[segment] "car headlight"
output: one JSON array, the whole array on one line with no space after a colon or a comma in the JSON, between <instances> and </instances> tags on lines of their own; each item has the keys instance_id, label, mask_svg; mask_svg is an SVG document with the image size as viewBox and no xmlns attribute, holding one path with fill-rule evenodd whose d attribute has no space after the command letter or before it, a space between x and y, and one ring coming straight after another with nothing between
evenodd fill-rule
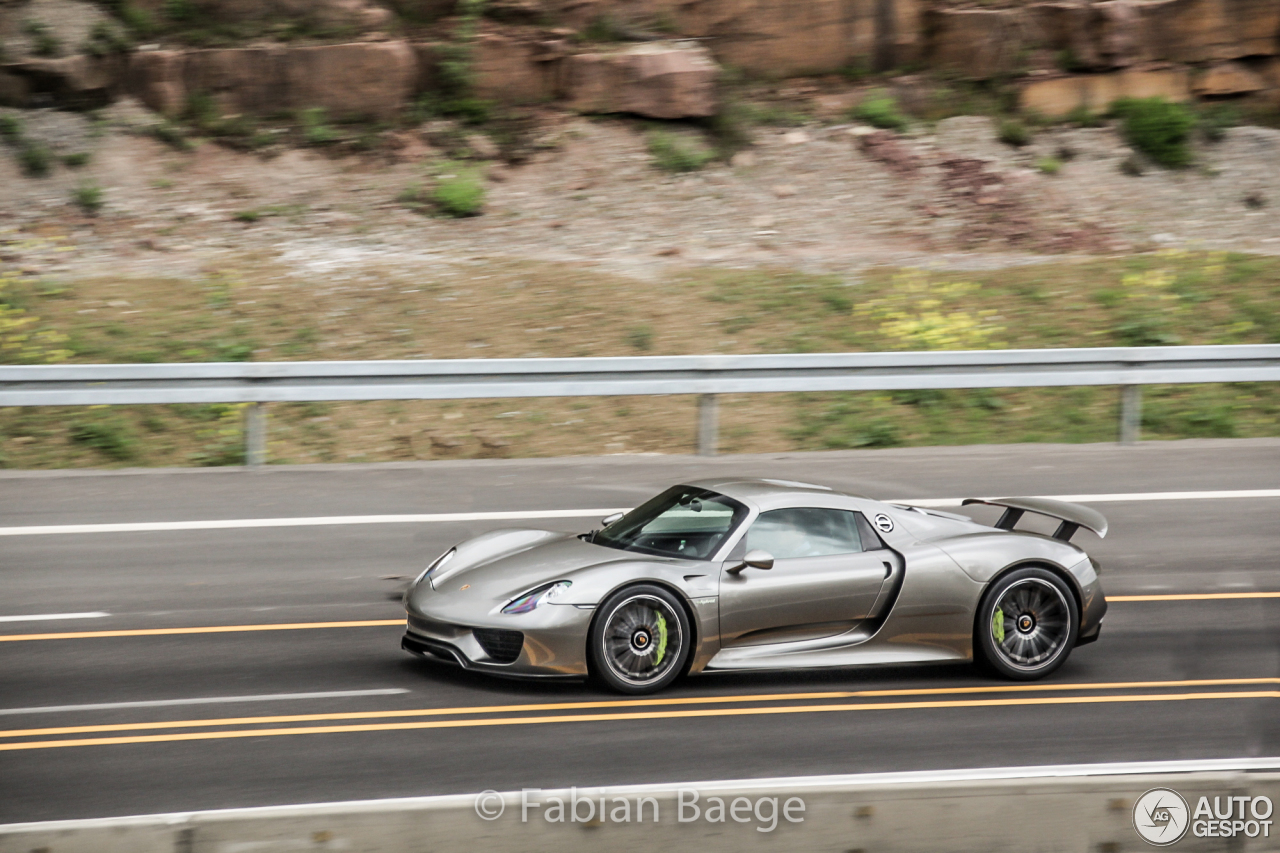
<instances>
[{"instance_id":1,"label":"car headlight","mask_svg":"<svg viewBox=\"0 0 1280 853\"><path fill-rule=\"evenodd\" d=\"M445 552L428 565L413 582L411 586L415 586L434 572L442 567L456 555L457 547L452 547Z\"/></svg>"},{"instance_id":2,"label":"car headlight","mask_svg":"<svg viewBox=\"0 0 1280 853\"><path fill-rule=\"evenodd\" d=\"M564 580L556 582L539 587L513 600L500 611L505 614L519 614L529 612L546 603L551 603L562 597L572 585L571 581Z\"/></svg>"}]
</instances>

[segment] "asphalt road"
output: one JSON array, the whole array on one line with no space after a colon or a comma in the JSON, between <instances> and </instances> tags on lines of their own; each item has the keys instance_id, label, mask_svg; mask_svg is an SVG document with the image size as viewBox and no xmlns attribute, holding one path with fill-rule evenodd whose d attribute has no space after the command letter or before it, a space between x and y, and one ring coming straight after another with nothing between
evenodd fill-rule
<instances>
[{"instance_id":1,"label":"asphalt road","mask_svg":"<svg viewBox=\"0 0 1280 853\"><path fill-rule=\"evenodd\" d=\"M696 700L583 707L620 699L583 685L502 681L433 666L401 653L396 625L0 641L0 822L510 789L985 766L1280 755L1280 597L1115 602L1099 643L1081 648L1047 683L1012 690L963 666L711 676L689 680L656 698ZM0 528L110 523L612 508L630 506L673 482L726 473L803 479L882 498L941 498L971 495L1106 495L1280 488L1280 440L1080 446L921 449L723 458L649 457L128 473L0 473ZM460 539L513 521L426 522L0 536L0 637L40 633L397 620L403 584L433 556ZM1080 540L1103 562L1108 595L1233 594L1280 590L1280 498L1136 499L1097 502L1113 529L1102 543L1082 532ZM579 531L594 525L590 517L516 523ZM98 618L5 621L7 616L105 612ZM153 705L188 698L217 700L201 704Z\"/></svg>"}]
</instances>

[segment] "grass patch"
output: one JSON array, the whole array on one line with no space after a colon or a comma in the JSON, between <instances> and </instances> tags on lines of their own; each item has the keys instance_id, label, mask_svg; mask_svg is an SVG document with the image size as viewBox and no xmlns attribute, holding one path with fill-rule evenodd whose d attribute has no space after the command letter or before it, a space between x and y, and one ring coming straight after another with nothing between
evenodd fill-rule
<instances>
[{"instance_id":1,"label":"grass patch","mask_svg":"<svg viewBox=\"0 0 1280 853\"><path fill-rule=\"evenodd\" d=\"M700 170L716 158L715 152L695 142L681 138L671 133L660 130L651 130L646 135L646 144L657 168L674 173L686 173Z\"/></svg>"},{"instance_id":2,"label":"grass patch","mask_svg":"<svg viewBox=\"0 0 1280 853\"><path fill-rule=\"evenodd\" d=\"M91 181L87 181L79 183L72 193L72 201L88 215L95 216L100 211L104 204L103 191L99 185Z\"/></svg>"},{"instance_id":3,"label":"grass patch","mask_svg":"<svg viewBox=\"0 0 1280 853\"><path fill-rule=\"evenodd\" d=\"M71 362L206 362L222 360L490 358L1065 347L1161 344L1280 343L1280 258L1227 253L1165 252L981 271L949 272L870 268L852 278L779 269L683 269L642 285L595 267L491 259L393 272L371 267L294 278L265 257L251 256L192 280L96 278L61 283L11 275L0 301L41 319L32 327L65 333ZM696 431L696 398L675 396L625 400L391 401L273 406L270 414L273 459L340 462L357 452L369 461L504 454L526 456L630 452L690 452ZM1120 396L1114 387L723 396L723 433L735 452L1033 441L1114 441ZM227 406L0 409L0 436L10 467L234 464L242 451L241 410ZM1275 383L1149 388L1144 395L1144 437L1280 435L1280 387ZM498 452L473 437L475 433L503 438L508 448ZM456 450L434 446L424 431L457 439ZM114 432L132 458L111 456ZM100 430L102 419L125 428ZM624 291L627 299L599 298Z\"/></svg>"},{"instance_id":4,"label":"grass patch","mask_svg":"<svg viewBox=\"0 0 1280 853\"><path fill-rule=\"evenodd\" d=\"M1063 164L1061 160L1056 157L1049 156L1037 159L1035 166L1042 173L1048 175L1057 175L1061 170Z\"/></svg>"},{"instance_id":5,"label":"grass patch","mask_svg":"<svg viewBox=\"0 0 1280 853\"><path fill-rule=\"evenodd\" d=\"M24 139L20 145L18 153L18 160L23 173L30 177L47 177L52 170L53 157L48 148L42 143L34 140Z\"/></svg>"},{"instance_id":6,"label":"grass patch","mask_svg":"<svg viewBox=\"0 0 1280 853\"><path fill-rule=\"evenodd\" d=\"M451 163L447 167L451 173L439 176L430 198L441 213L454 218L462 218L480 215L483 211L486 195L486 190L483 176L478 168L457 163Z\"/></svg>"},{"instance_id":7,"label":"grass patch","mask_svg":"<svg viewBox=\"0 0 1280 853\"><path fill-rule=\"evenodd\" d=\"M907 128L908 122L905 116L900 112L896 100L890 95L882 90L876 90L870 94L851 111L852 118L882 129L901 131Z\"/></svg>"},{"instance_id":8,"label":"grass patch","mask_svg":"<svg viewBox=\"0 0 1280 853\"><path fill-rule=\"evenodd\" d=\"M1027 126L1020 120L1015 118L1010 118L1000 122L998 129L998 137L1001 142L1010 146L1019 147L1027 145L1031 140L1031 133Z\"/></svg>"}]
</instances>

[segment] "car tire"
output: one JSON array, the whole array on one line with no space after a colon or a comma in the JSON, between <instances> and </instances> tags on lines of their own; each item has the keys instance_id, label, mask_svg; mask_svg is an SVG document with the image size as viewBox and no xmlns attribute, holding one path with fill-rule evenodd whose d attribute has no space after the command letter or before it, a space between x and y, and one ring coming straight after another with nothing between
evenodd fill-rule
<instances>
[{"instance_id":1,"label":"car tire","mask_svg":"<svg viewBox=\"0 0 1280 853\"><path fill-rule=\"evenodd\" d=\"M1078 639L1079 609L1071 589L1059 575L1044 568L1026 567L1009 572L991 584L980 603L975 625L974 647L975 659L1000 676L1011 680L1028 681L1043 678L1056 670L1065 662Z\"/></svg>"},{"instance_id":2,"label":"car tire","mask_svg":"<svg viewBox=\"0 0 1280 853\"><path fill-rule=\"evenodd\" d=\"M677 597L665 588L648 583L622 589L612 594L599 606L588 637L588 661L591 674L596 682L614 691L633 695L651 693L665 688L684 672L692 650L693 634L686 611Z\"/></svg>"}]
</instances>

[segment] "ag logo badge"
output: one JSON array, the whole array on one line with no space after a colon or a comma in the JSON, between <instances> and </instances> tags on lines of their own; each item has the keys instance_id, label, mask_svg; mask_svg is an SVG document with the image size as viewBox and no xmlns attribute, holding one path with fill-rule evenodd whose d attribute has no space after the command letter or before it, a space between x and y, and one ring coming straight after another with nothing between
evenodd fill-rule
<instances>
[{"instance_id":1,"label":"ag logo badge","mask_svg":"<svg viewBox=\"0 0 1280 853\"><path fill-rule=\"evenodd\" d=\"M1145 793L1135 802L1132 816L1134 828L1145 841L1156 846L1167 846L1176 843L1186 834L1190 823L1190 814L1186 801L1176 792L1167 788L1153 788Z\"/></svg>"},{"instance_id":2,"label":"ag logo badge","mask_svg":"<svg viewBox=\"0 0 1280 853\"><path fill-rule=\"evenodd\" d=\"M894 522L888 515L881 513L874 516L874 524L881 532L891 532L894 528Z\"/></svg>"}]
</instances>

